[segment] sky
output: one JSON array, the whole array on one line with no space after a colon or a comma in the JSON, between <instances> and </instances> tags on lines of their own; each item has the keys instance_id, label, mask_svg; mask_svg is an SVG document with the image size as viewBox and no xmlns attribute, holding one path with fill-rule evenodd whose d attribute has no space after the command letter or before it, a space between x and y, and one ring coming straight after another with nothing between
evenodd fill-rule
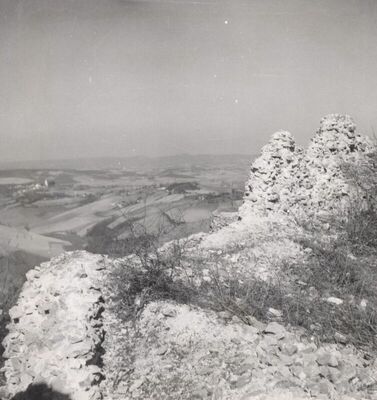
<instances>
[{"instance_id":1,"label":"sky","mask_svg":"<svg viewBox=\"0 0 377 400\"><path fill-rule=\"evenodd\" d=\"M280 129L291 131L299 143L305 145L318 127L321 116L334 112L347 113L353 116L360 131L370 135L377 126L377 0L59 0L0 0L0 160L5 161L144 155L153 156L187 153L229 154L233 153L256 154L272 133Z\"/></svg>"}]
</instances>

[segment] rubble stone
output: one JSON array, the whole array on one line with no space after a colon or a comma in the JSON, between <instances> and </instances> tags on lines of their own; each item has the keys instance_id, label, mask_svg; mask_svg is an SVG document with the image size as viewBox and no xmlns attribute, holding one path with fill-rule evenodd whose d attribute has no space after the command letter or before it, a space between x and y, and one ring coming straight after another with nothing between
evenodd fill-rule
<instances>
[{"instance_id":1,"label":"rubble stone","mask_svg":"<svg viewBox=\"0 0 377 400\"><path fill-rule=\"evenodd\" d=\"M102 256L92 255L85 252L66 253L43 264L36 270L29 271L17 303L10 311L11 323L7 326L9 333L3 341L5 362L3 369L7 382L5 390L9 397L26 390L30 384L43 383L53 390L70 396L71 400L94 399L99 393L98 384L102 378L102 370L91 362L98 357L103 337L101 315L103 308L103 299L100 291L95 289L103 278L100 268L104 261ZM83 278L78 278L77 273Z\"/></svg>"},{"instance_id":2,"label":"rubble stone","mask_svg":"<svg viewBox=\"0 0 377 400\"><path fill-rule=\"evenodd\" d=\"M374 148L370 140L356 132L356 127L351 117L347 115L331 114L322 119L317 134L312 138L308 147L305 151L296 144L294 138L289 132L281 131L274 134L268 144L262 148L261 156L254 161L251 167L250 176L245 188L244 203L240 208L239 213L241 218L251 214L265 215L274 212L298 216L310 216L330 214L338 210L350 207L354 198L360 195L360 188L356 189L345 176L341 166L346 162L362 163Z\"/></svg>"}]
</instances>

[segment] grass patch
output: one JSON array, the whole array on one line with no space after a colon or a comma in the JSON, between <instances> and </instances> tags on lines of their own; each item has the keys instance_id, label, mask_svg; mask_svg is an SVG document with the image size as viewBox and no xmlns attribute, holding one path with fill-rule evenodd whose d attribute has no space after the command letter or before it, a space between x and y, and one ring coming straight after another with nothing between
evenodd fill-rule
<instances>
[{"instance_id":1,"label":"grass patch","mask_svg":"<svg viewBox=\"0 0 377 400\"><path fill-rule=\"evenodd\" d=\"M187 254L182 241L177 241L171 251L162 251L157 248L158 238L147 236L140 238L133 237L132 252L136 255L121 264L112 279L119 308L126 318L133 318L149 301L169 299L219 311L226 311L247 323L252 323L253 317L263 321L278 319L282 324L302 328L319 342L335 342L350 343L368 353L377 351L377 214L373 194L377 192L374 188L367 196L360 194L359 203L345 212L334 213L331 219L322 224L311 221L300 226L305 233L295 239L307 254L302 260L279 266L281 277L267 282L258 279L227 275L222 267L224 258L208 254L202 257ZM361 169L357 178L369 186L372 179L360 175ZM200 272L203 268L210 271L209 279L204 279ZM341 304L334 304L328 301L330 297L341 299ZM280 311L273 315L271 308ZM246 249L237 249L236 252L242 252Z\"/></svg>"},{"instance_id":2,"label":"grass patch","mask_svg":"<svg viewBox=\"0 0 377 400\"><path fill-rule=\"evenodd\" d=\"M236 277L223 272L221 255L206 255L204 259L187 254L184 242L178 241L167 251L158 250L157 239L152 237L139 238L135 243L134 256L125 259L113 274L111 282L115 295L120 315L127 320L134 318L148 302L158 300L173 300L181 303L190 304L217 311L226 311L248 324L253 322L253 317L266 322L276 317L283 325L304 328L309 336L313 336L319 342L342 342L351 343L360 349L369 352L377 350L377 254L373 240L359 248L357 237L349 238L347 228L343 227L343 234L328 240L317 232L312 236L307 236L296 239L308 253L305 262L282 265L280 269L284 275L284 280L275 279L267 282L253 278ZM327 301L328 297L336 297L344 301L338 306ZM204 279L200 272L204 268L209 270L209 279ZM281 315L277 317L271 314L271 308L280 311ZM359 250L356 257L355 249Z\"/></svg>"},{"instance_id":3,"label":"grass patch","mask_svg":"<svg viewBox=\"0 0 377 400\"><path fill-rule=\"evenodd\" d=\"M194 297L198 292L194 285L188 283L181 275L183 270L184 254L184 246L178 241L167 251L161 251L158 247L158 239L154 236L151 235L134 238L135 246L133 247L134 255L125 259L119 266L112 271L110 278L110 283L114 295L114 299L117 305L117 313L124 320L128 320L134 318L149 302L157 300L172 300L186 304L191 303Z\"/></svg>"}]
</instances>

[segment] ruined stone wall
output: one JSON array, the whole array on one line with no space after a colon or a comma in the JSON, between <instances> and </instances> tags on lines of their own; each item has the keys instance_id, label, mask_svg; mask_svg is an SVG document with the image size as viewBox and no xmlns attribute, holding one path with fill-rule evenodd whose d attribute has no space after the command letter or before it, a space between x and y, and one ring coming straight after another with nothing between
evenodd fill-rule
<instances>
[{"instance_id":1,"label":"ruined stone wall","mask_svg":"<svg viewBox=\"0 0 377 400\"><path fill-rule=\"evenodd\" d=\"M216 212L216 211L212 213L212 217L210 225L210 233L216 232L220 230L224 227L238 220L238 213L236 212Z\"/></svg>"},{"instance_id":2,"label":"ruined stone wall","mask_svg":"<svg viewBox=\"0 0 377 400\"><path fill-rule=\"evenodd\" d=\"M263 147L261 156L252 164L249 179L246 184L244 202L240 209L240 216L244 217L251 214L261 214L265 215L271 212L300 215L312 216L334 212L350 205L356 193L342 169L343 163L361 163L373 149L371 141L366 137L362 136L356 132L356 127L351 117L347 115L331 114L321 120L320 127L316 134L311 140L308 147L305 151L296 144L291 134L283 131L275 133L267 145Z\"/></svg>"},{"instance_id":3,"label":"ruined stone wall","mask_svg":"<svg viewBox=\"0 0 377 400\"><path fill-rule=\"evenodd\" d=\"M98 385L102 378L100 366L101 349L104 333L102 327L102 313L104 306L101 290L104 270L104 257L83 252L76 252L64 254L29 271L17 303L10 311L11 322L8 326L9 332L3 342L5 349L4 357L7 358L4 369L7 384L0 394L0 398L10 397L25 390L31 384L44 384L57 392L67 395L72 400L92 400L101 398Z\"/></svg>"}]
</instances>

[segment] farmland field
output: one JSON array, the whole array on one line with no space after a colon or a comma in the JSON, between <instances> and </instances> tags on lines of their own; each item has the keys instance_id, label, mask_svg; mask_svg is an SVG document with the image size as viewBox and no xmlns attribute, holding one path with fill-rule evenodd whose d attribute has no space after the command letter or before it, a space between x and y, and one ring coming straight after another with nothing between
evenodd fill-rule
<instances>
[{"instance_id":1,"label":"farmland field","mask_svg":"<svg viewBox=\"0 0 377 400\"><path fill-rule=\"evenodd\" d=\"M212 213L217 210L229 211L236 210L242 198L243 188L251 156L183 156L152 158L74 160L39 163L9 164L0 166L0 256L6 261L17 259L17 268L7 261L9 279L19 282L24 279L24 273L38 262L48 259L66 250L84 249L111 253L108 246L109 240L121 240L128 238L134 225L142 226L146 234L160 234L162 242L193 233L209 230Z\"/></svg>"},{"instance_id":2,"label":"farmland field","mask_svg":"<svg viewBox=\"0 0 377 400\"><path fill-rule=\"evenodd\" d=\"M184 155L157 159L139 158L120 160L107 159L99 160L76 160L0 165L0 343L6 332L7 312L16 300L29 269L65 251L82 249L111 256L123 256L133 252L135 242L141 241L139 235L154 236L161 243L210 229L213 211L236 211L241 201L251 156L188 156Z\"/></svg>"}]
</instances>

